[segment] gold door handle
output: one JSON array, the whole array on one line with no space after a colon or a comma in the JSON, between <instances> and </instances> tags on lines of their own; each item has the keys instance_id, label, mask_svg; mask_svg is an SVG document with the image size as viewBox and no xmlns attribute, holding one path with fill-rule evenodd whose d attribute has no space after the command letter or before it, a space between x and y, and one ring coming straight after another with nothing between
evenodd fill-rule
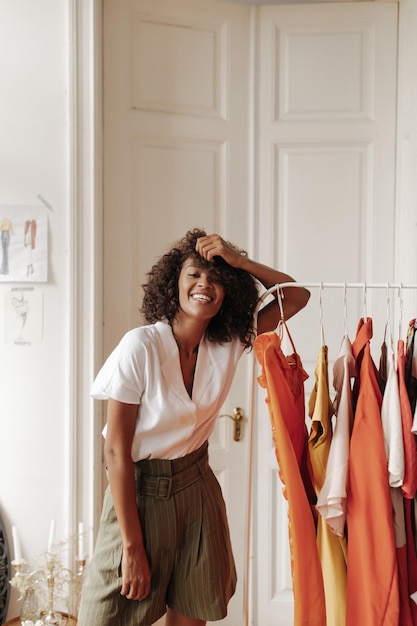
<instances>
[{"instance_id":1,"label":"gold door handle","mask_svg":"<svg viewBox=\"0 0 417 626\"><path fill-rule=\"evenodd\" d=\"M235 441L240 441L242 437L242 423L244 415L242 409L238 407L233 409L233 414L223 414L218 417L228 417L233 420L234 424L234 430L233 437Z\"/></svg>"}]
</instances>

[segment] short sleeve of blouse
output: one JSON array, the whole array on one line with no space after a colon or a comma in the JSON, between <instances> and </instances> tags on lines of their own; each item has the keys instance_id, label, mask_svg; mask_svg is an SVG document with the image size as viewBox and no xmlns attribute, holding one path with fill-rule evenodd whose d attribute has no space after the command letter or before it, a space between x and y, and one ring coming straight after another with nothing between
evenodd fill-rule
<instances>
[{"instance_id":1,"label":"short sleeve of blouse","mask_svg":"<svg viewBox=\"0 0 417 626\"><path fill-rule=\"evenodd\" d=\"M139 405L143 389L143 374L146 358L143 344L140 340L140 336L139 329L135 329L126 334L107 359L98 373L92 386L90 394L94 399L105 400L111 398L126 403Z\"/></svg>"}]
</instances>

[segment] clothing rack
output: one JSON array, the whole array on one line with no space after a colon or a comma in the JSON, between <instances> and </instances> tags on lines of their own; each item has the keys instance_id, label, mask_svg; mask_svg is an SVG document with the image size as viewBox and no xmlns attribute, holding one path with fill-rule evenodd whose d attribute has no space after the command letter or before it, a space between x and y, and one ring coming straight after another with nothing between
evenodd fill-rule
<instances>
[{"instance_id":1,"label":"clothing rack","mask_svg":"<svg viewBox=\"0 0 417 626\"><path fill-rule=\"evenodd\" d=\"M368 290L385 290L387 305L387 324L389 324L389 318L390 300L393 292L397 292L400 309L400 329L403 311L403 295L406 290L412 292L417 290L417 283L389 282L382 283L366 282L294 282L290 281L276 284L268 288L260 295L257 307L258 312L267 296L274 296L280 309L281 315L281 321L285 321L283 313L283 304L285 297L284 288L319 289L320 319L323 338L322 315L322 292L326 289L342 289L344 301L345 329L347 337L346 327L347 293L349 289L363 290L364 319L366 316L366 298ZM253 481L249 480L249 498L246 546L246 579L250 578L251 572L250 554L251 542L251 531L252 513L251 509ZM249 457L250 477L253 476L253 448L255 404L254 400L256 380L256 369L255 364L252 375L252 396L250 430ZM245 626L249 626L249 612L247 604L245 609ZM246 581L246 596L249 592L250 584ZM417 293L411 293L413 300ZM417 315L417 309L413 314ZM415 320L415 329L417 323Z\"/></svg>"},{"instance_id":2,"label":"clothing rack","mask_svg":"<svg viewBox=\"0 0 417 626\"><path fill-rule=\"evenodd\" d=\"M389 290L397 290L400 301L400 308L402 314L403 298L403 290L417 290L417 283L389 282L384 283L362 282L300 282L290 281L288 282L278 283L267 289L259 298L256 313L257 316L262 304L269 295L276 294L281 313L281 319L284 320L284 315L282 302L285 298L283 291L284 288L291 287L311 289L316 288L320 289L320 316L322 319L321 300L321 296L324 289L342 288L344 290L345 312L345 323L346 321L346 315L347 293L347 289L362 289L363 295L364 317L367 317L366 311L367 307L367 293L368 289L385 289L387 293L387 309L389 305Z\"/></svg>"},{"instance_id":3,"label":"clothing rack","mask_svg":"<svg viewBox=\"0 0 417 626\"><path fill-rule=\"evenodd\" d=\"M386 289L388 302L390 290L397 290L402 314L402 290L417 290L417 283L389 282L384 283L366 282L295 282L291 281L276 284L264 291L259 298L255 314L256 316L264 300L271 295L276 295L281 312L281 318L284 319L282 303L284 299L283 289L290 287L310 289L320 289L320 316L322 325L321 295L323 290L336 288L344 290L345 310L345 331L347 335L346 322L346 302L348 289L362 289L364 308L366 312L366 297L368 289ZM244 598L244 626L249 626L250 617L249 604L251 569L250 557L251 551L252 513L252 496L253 454L255 402L256 370L255 358L253 359L252 386L250 416L249 472L247 514L246 541L245 570L244 585L245 589ZM324 335L322 326L322 338L324 343Z\"/></svg>"}]
</instances>

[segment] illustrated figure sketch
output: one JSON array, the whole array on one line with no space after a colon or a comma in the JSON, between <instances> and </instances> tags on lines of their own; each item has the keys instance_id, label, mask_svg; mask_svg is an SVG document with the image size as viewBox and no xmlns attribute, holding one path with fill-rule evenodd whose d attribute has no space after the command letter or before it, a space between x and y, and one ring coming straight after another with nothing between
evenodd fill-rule
<instances>
[{"instance_id":1,"label":"illustrated figure sketch","mask_svg":"<svg viewBox=\"0 0 417 626\"><path fill-rule=\"evenodd\" d=\"M0 223L1 240L2 252L2 266L1 264L0 274L9 274L9 252L10 238L13 233L13 224L9 218L3 218Z\"/></svg>"},{"instance_id":2,"label":"illustrated figure sketch","mask_svg":"<svg viewBox=\"0 0 417 626\"><path fill-rule=\"evenodd\" d=\"M1 244L0 253L0 282L43 282L47 281L48 257L48 236L47 215L45 207L26 205L0 205L0 240Z\"/></svg>"},{"instance_id":3,"label":"illustrated figure sketch","mask_svg":"<svg viewBox=\"0 0 417 626\"><path fill-rule=\"evenodd\" d=\"M19 335L16 341L21 341L24 339L23 335L23 331L27 321L27 317L29 312L29 301L25 297L23 291L20 297L16 296L12 298L12 304L16 313L17 317L20 318L21 325Z\"/></svg>"},{"instance_id":4,"label":"illustrated figure sketch","mask_svg":"<svg viewBox=\"0 0 417 626\"><path fill-rule=\"evenodd\" d=\"M33 255L36 245L36 236L37 224L36 220L26 220L25 224L24 237L24 245L27 252L26 256L27 258L27 270L26 275L28 276L34 273L33 259Z\"/></svg>"}]
</instances>

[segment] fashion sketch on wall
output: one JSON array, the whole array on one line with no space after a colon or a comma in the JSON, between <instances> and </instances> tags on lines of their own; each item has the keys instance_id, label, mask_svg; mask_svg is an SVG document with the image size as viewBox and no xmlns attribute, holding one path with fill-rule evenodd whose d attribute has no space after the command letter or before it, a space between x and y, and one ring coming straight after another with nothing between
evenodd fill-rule
<instances>
[{"instance_id":1,"label":"fashion sketch on wall","mask_svg":"<svg viewBox=\"0 0 417 626\"><path fill-rule=\"evenodd\" d=\"M2 311L0 318L2 322L3 332L3 341L6 343L13 343L16 345L29 345L42 341L43 329L43 293L33 286L22 286L18 287L13 287L4 290L3 294Z\"/></svg>"},{"instance_id":2,"label":"fashion sketch on wall","mask_svg":"<svg viewBox=\"0 0 417 626\"><path fill-rule=\"evenodd\" d=\"M47 278L47 216L46 207L17 205L0 205L0 281L17 282L45 282Z\"/></svg>"}]
</instances>

